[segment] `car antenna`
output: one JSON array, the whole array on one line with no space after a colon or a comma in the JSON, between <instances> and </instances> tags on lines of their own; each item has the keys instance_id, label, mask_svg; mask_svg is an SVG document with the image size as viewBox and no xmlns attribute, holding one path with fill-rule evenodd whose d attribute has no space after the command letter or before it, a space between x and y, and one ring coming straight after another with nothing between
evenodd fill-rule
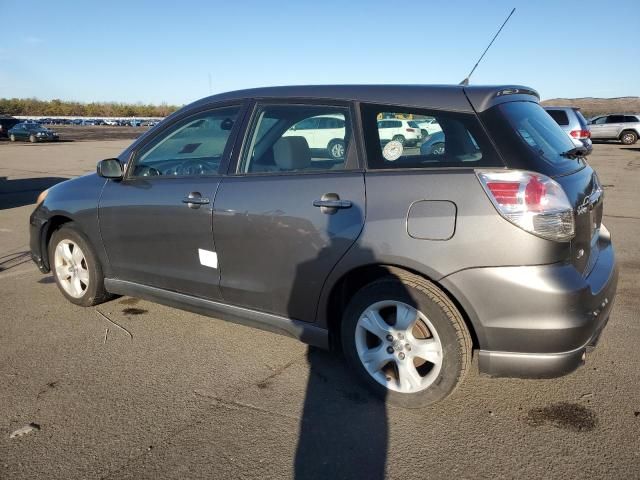
<instances>
[{"instance_id":1,"label":"car antenna","mask_svg":"<svg viewBox=\"0 0 640 480\"><path fill-rule=\"evenodd\" d=\"M471 71L468 75L463 81L458 84L466 87L469 83L469 79L483 58L502 30L513 14L517 8L513 8L511 12L506 19L495 35L478 60Z\"/></svg>"}]
</instances>

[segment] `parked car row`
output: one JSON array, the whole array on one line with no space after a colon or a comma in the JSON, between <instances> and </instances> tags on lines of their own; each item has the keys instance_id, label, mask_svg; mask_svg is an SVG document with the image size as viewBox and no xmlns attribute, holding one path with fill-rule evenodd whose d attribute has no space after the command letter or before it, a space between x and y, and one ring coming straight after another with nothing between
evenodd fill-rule
<instances>
[{"instance_id":1,"label":"parked car row","mask_svg":"<svg viewBox=\"0 0 640 480\"><path fill-rule=\"evenodd\" d=\"M107 126L147 126L151 127L158 124L160 120L154 119L90 119L78 118L74 119L60 118L44 118L42 119L30 119L25 121L48 125L73 125L96 126L106 125Z\"/></svg>"}]
</instances>

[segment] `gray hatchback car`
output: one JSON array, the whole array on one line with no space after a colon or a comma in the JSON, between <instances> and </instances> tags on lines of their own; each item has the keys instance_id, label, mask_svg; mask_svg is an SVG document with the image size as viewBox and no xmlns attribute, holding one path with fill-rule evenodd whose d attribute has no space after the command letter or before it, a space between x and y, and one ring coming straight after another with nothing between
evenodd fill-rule
<instances>
[{"instance_id":1,"label":"gray hatchback car","mask_svg":"<svg viewBox=\"0 0 640 480\"><path fill-rule=\"evenodd\" d=\"M609 232L602 223L603 193L598 177L557 124L545 113L534 90L518 86L305 86L264 88L227 93L205 98L181 109L135 141L117 158L100 161L96 173L66 181L42 193L30 220L32 257L42 272L52 271L62 294L75 305L92 306L118 295L129 295L287 335L319 347L341 349L357 377L389 402L415 408L446 398L462 380L476 354L480 372L493 376L550 377L568 374L584 362L586 350L595 344L609 317L616 292L617 268ZM434 118L441 127L445 148L435 154L380 138L379 118ZM315 117L343 119L332 133L307 128ZM345 153L335 156L322 147L341 142Z\"/></svg>"}]
</instances>

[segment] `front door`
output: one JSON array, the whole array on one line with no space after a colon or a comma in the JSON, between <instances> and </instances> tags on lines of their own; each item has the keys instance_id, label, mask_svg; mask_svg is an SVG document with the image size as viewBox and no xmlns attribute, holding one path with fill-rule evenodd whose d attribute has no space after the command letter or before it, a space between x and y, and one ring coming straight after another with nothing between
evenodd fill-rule
<instances>
[{"instance_id":1,"label":"front door","mask_svg":"<svg viewBox=\"0 0 640 480\"><path fill-rule=\"evenodd\" d=\"M237 128L240 107L232 106L202 112L177 121L137 149L122 181L107 181L99 202L99 226L114 278L211 299L219 299L219 273L212 227L213 200L221 180L220 169L226 167L226 159Z\"/></svg>"},{"instance_id":2,"label":"front door","mask_svg":"<svg viewBox=\"0 0 640 480\"><path fill-rule=\"evenodd\" d=\"M358 168L358 159L352 133L349 107L268 104L256 106L243 153L232 173L222 180L215 202L213 224L221 275L221 293L226 302L303 321L314 321L318 301L323 284L333 267L354 243L363 227L365 212L365 192L364 175ZM337 159L326 149L312 149L310 145L317 132L304 128L290 129L295 125L307 125L306 120L326 117L341 118L349 127L335 130L347 152Z\"/></svg>"}]
</instances>

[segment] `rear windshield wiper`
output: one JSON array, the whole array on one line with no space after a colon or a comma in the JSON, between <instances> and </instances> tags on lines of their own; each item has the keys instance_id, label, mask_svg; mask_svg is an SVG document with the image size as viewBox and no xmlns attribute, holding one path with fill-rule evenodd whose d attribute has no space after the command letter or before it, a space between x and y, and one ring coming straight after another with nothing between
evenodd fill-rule
<instances>
[{"instance_id":1,"label":"rear windshield wiper","mask_svg":"<svg viewBox=\"0 0 640 480\"><path fill-rule=\"evenodd\" d=\"M571 149L564 152L560 153L561 156L569 158L577 158L582 157L587 153L587 149L584 147L575 147Z\"/></svg>"}]
</instances>

